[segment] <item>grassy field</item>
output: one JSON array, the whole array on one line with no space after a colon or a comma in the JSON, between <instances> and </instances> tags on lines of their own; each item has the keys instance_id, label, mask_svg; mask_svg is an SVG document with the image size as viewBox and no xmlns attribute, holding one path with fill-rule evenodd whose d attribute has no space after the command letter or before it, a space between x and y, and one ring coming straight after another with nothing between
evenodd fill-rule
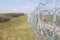
<instances>
[{"instance_id":1,"label":"grassy field","mask_svg":"<svg viewBox=\"0 0 60 40\"><path fill-rule=\"evenodd\" d=\"M36 36L34 35L27 22L27 18L25 14L24 16L21 16L16 18L12 18L11 21L3 23L0 23L0 40L37 40Z\"/></svg>"}]
</instances>

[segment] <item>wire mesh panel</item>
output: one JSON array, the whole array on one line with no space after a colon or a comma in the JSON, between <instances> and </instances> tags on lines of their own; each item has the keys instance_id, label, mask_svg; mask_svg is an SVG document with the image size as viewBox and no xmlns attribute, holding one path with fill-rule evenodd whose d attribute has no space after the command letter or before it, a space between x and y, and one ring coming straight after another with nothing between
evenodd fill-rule
<instances>
[{"instance_id":1,"label":"wire mesh panel","mask_svg":"<svg viewBox=\"0 0 60 40\"><path fill-rule=\"evenodd\" d=\"M56 22L57 20L57 26L60 27L60 8L57 8L56 12L57 18Z\"/></svg>"},{"instance_id":2,"label":"wire mesh panel","mask_svg":"<svg viewBox=\"0 0 60 40\"><path fill-rule=\"evenodd\" d=\"M29 14L28 15L28 21L34 33L35 33L39 40L58 40L56 39L60 40L60 39L58 39L60 36L57 35L60 35L57 31L60 31L58 29L59 27L57 26L60 26L59 24L60 22L60 16L59 18L60 15L56 15L59 14L60 14L60 8L55 7L56 5L54 7L54 3L57 1L49 0L41 0L35 10ZM51 9L50 6L51 8L50 2L52 2L53 7Z\"/></svg>"}]
</instances>

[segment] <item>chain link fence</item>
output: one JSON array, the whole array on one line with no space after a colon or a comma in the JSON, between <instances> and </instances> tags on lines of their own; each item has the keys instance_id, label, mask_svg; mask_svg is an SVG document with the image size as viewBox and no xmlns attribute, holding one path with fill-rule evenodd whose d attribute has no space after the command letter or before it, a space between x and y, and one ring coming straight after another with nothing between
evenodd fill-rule
<instances>
[{"instance_id":1,"label":"chain link fence","mask_svg":"<svg viewBox=\"0 0 60 40\"><path fill-rule=\"evenodd\" d=\"M40 1L38 5L34 11L29 14L28 14L27 18L28 17L28 22L29 22L30 26L35 34L35 33L39 40L60 40L59 36L60 37L59 35L60 35L60 8L56 8L56 9L49 9L47 7L49 3L46 3L46 0L43 0L42 4ZM50 2L47 0L47 2ZM42 1L42 0L41 0ZM44 1L45 1L45 2ZM54 11L55 10L55 11Z\"/></svg>"}]
</instances>

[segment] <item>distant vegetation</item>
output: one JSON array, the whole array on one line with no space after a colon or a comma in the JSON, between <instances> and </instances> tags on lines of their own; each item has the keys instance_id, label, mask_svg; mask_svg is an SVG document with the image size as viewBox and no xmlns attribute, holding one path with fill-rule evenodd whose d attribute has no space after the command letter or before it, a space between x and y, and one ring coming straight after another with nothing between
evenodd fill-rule
<instances>
[{"instance_id":1,"label":"distant vegetation","mask_svg":"<svg viewBox=\"0 0 60 40\"><path fill-rule=\"evenodd\" d=\"M0 16L0 22L6 22L11 20L11 18L3 16Z\"/></svg>"},{"instance_id":2,"label":"distant vegetation","mask_svg":"<svg viewBox=\"0 0 60 40\"><path fill-rule=\"evenodd\" d=\"M0 14L0 16L3 16L5 14Z\"/></svg>"},{"instance_id":3,"label":"distant vegetation","mask_svg":"<svg viewBox=\"0 0 60 40\"><path fill-rule=\"evenodd\" d=\"M9 13L5 14L0 14L0 22L4 22L9 21L14 17L18 17L24 15L24 13L18 13L20 14L16 13Z\"/></svg>"},{"instance_id":4,"label":"distant vegetation","mask_svg":"<svg viewBox=\"0 0 60 40\"><path fill-rule=\"evenodd\" d=\"M9 14L4 14L5 16L10 17L18 17L24 15L24 13L7 13Z\"/></svg>"}]
</instances>

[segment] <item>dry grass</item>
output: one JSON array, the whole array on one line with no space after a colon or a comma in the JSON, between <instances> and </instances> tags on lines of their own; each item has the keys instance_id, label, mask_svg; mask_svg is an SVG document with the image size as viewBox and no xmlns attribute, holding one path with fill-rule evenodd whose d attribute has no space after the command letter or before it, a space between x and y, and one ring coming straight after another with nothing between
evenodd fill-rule
<instances>
[{"instance_id":1,"label":"dry grass","mask_svg":"<svg viewBox=\"0 0 60 40\"><path fill-rule=\"evenodd\" d=\"M34 35L27 22L27 19L26 14L25 16L21 16L16 18L14 18L10 21L5 23L0 23L0 40L37 40L36 36Z\"/></svg>"}]
</instances>

